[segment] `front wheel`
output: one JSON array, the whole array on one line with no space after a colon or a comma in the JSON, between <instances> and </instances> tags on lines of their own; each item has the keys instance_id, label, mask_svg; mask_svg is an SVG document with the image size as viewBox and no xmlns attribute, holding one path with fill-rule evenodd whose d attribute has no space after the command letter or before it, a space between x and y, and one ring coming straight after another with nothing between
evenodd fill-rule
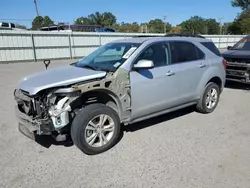
<instances>
[{"instance_id":1,"label":"front wheel","mask_svg":"<svg viewBox=\"0 0 250 188\"><path fill-rule=\"evenodd\" d=\"M203 94L203 95L200 99L196 107L198 112L206 114L206 113L210 113L213 112L218 104L220 95L220 90L217 84L216 84L212 82L208 84L207 85Z\"/></svg>"},{"instance_id":2,"label":"front wheel","mask_svg":"<svg viewBox=\"0 0 250 188\"><path fill-rule=\"evenodd\" d=\"M109 149L114 146L117 142L120 134L121 129L120 120L118 115L116 111L109 107L103 104L93 104L85 107L78 113L73 121L71 129L71 136L74 143L80 150L89 155L93 155L101 153Z\"/></svg>"}]
</instances>

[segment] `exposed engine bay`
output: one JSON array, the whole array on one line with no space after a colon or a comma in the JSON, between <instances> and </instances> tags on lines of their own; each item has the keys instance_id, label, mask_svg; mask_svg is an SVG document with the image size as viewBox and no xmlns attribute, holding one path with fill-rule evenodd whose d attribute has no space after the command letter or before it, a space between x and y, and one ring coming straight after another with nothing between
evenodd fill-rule
<instances>
[{"instance_id":1,"label":"exposed engine bay","mask_svg":"<svg viewBox=\"0 0 250 188\"><path fill-rule=\"evenodd\" d=\"M68 104L80 96L79 92L73 92L69 87L64 89L59 89L55 90L45 91L33 97L29 96L25 91L19 90L15 90L14 96L17 102L17 107L20 112L28 116L32 119L32 123L35 125L36 129L38 135L47 135L54 131L61 132L61 129L69 124L71 119L73 115L73 112L71 112L71 106ZM29 131L34 131L33 129Z\"/></svg>"}]
</instances>

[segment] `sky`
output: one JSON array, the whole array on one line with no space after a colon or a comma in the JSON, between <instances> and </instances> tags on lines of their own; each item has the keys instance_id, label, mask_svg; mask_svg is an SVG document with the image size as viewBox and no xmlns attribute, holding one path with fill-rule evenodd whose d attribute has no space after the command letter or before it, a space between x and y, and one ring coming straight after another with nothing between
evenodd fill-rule
<instances>
[{"instance_id":1,"label":"sky","mask_svg":"<svg viewBox=\"0 0 250 188\"><path fill-rule=\"evenodd\" d=\"M37 0L39 14L43 16L48 15L53 20L59 22L68 22L72 23L75 19L82 16L86 16L97 11L102 12L108 11L113 13L117 18L117 22L136 22L141 23L150 21L152 19L158 18L162 19L166 16L166 21L172 25L176 25L189 18L196 15L206 18L214 18L218 20L223 16L222 22L229 22L233 21L237 14L242 11L238 8L231 7L231 0ZM34 4L34 0L1 0L0 21L10 21L14 23L18 22L27 26L30 27L32 20L36 15L36 12Z\"/></svg>"}]
</instances>

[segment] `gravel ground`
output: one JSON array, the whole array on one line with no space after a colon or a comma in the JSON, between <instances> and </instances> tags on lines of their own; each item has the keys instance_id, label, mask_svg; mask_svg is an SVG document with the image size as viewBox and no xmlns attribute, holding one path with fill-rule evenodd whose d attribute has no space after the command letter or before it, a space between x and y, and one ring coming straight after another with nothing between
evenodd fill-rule
<instances>
[{"instance_id":1,"label":"gravel ground","mask_svg":"<svg viewBox=\"0 0 250 188\"><path fill-rule=\"evenodd\" d=\"M80 152L75 146L53 145L47 148L40 145L30 140L18 132L14 111L13 91L19 79L26 75L45 68L41 62L31 63L5 64L0 66L0 83L1 89L0 96L1 100L0 115L0 187L26 187L61 187L80 188L113 187L117 188L124 187L161 187L192 188L196 187L211 188L250 188L250 125L250 109L248 105L250 101L250 93L246 85L235 84L231 85L224 90L219 104L215 112L208 115L204 115L194 112L190 108L135 124L128 127L119 143L112 149L102 154L94 156L87 156ZM68 61L53 61L51 67L66 63Z\"/></svg>"}]
</instances>

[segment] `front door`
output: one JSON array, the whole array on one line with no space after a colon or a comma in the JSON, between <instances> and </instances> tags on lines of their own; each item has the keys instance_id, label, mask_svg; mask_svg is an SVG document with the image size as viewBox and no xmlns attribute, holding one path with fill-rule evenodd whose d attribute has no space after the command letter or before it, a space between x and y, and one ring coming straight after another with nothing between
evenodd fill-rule
<instances>
[{"instance_id":1,"label":"front door","mask_svg":"<svg viewBox=\"0 0 250 188\"><path fill-rule=\"evenodd\" d=\"M160 43L155 43L145 49L137 59L134 64L135 64L140 60L152 60L154 64L154 68L145 70L140 70L136 71L131 69L130 76L131 83L132 115L132 120L144 116L170 108L174 106L178 103L178 94L177 87L175 81L177 66L175 65L171 65L170 44L168 43L158 42Z\"/></svg>"}]
</instances>

